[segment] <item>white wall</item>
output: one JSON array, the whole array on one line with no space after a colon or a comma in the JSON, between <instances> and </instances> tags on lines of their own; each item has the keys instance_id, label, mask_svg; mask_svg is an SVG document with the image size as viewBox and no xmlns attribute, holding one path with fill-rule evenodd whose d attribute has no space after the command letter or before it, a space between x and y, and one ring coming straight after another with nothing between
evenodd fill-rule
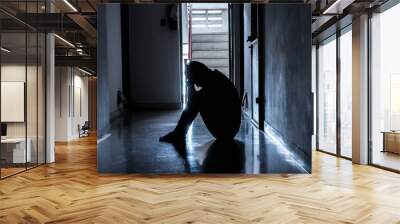
<instances>
[{"instance_id":1,"label":"white wall","mask_svg":"<svg viewBox=\"0 0 400 224\"><path fill-rule=\"evenodd\" d=\"M68 132L69 132L68 128L69 106L69 97L68 90L70 82L69 70L68 67L56 67L55 70L55 141L68 141Z\"/></svg>"},{"instance_id":2,"label":"white wall","mask_svg":"<svg viewBox=\"0 0 400 224\"><path fill-rule=\"evenodd\" d=\"M24 63L24 65L16 64L9 64L7 65L2 65L1 68L1 81L18 81L27 83L26 82L25 76L26 74L26 68ZM7 123L7 137L25 137L25 136L26 130L25 132L26 123L24 122L10 122L12 123ZM1 108L1 110L7 110L7 108ZM29 70L33 69L31 67L29 68L28 66L28 70Z\"/></svg>"},{"instance_id":3,"label":"white wall","mask_svg":"<svg viewBox=\"0 0 400 224\"><path fill-rule=\"evenodd\" d=\"M25 116L24 110L25 106L25 82L7 82L1 81L1 108L4 108L4 110L1 110L1 122L24 122L25 120L24 116Z\"/></svg>"},{"instance_id":4,"label":"white wall","mask_svg":"<svg viewBox=\"0 0 400 224\"><path fill-rule=\"evenodd\" d=\"M55 124L56 126L55 141L67 141L79 138L78 125L83 125L85 121L88 121L88 77L77 69L72 67L56 67L55 100ZM79 106L81 104L82 113L80 113Z\"/></svg>"},{"instance_id":5,"label":"white wall","mask_svg":"<svg viewBox=\"0 0 400 224\"><path fill-rule=\"evenodd\" d=\"M1 66L1 81L15 81L22 82L26 83L26 75L28 76L29 84L32 85L32 84L36 85L36 81L32 82L31 76L36 76L36 67L30 66L25 67L25 65L15 64L7 64ZM7 122L7 133L8 137L25 137L25 130L26 122ZM28 106L34 107L35 111L37 106L36 101L36 89L28 88L27 91L28 91L27 95L28 97L27 102ZM37 117L36 114L31 113L33 111L32 108L27 109L29 113L27 113L28 125L28 138L29 136L31 127L36 128L36 121ZM1 110L7 110L7 108L1 108ZM35 101L32 105L30 104ZM34 124L31 122L34 121ZM32 126L35 124L35 127Z\"/></svg>"},{"instance_id":6,"label":"white wall","mask_svg":"<svg viewBox=\"0 0 400 224\"><path fill-rule=\"evenodd\" d=\"M74 85L74 93L73 100L74 98L73 106L74 104L73 112L74 112L72 117L71 124L72 128L71 133L72 138L79 138L78 125L82 126L86 122L84 121L88 121L88 108L89 104L88 99L88 77L82 75L84 74L80 72L75 69L73 86Z\"/></svg>"},{"instance_id":7,"label":"white wall","mask_svg":"<svg viewBox=\"0 0 400 224\"><path fill-rule=\"evenodd\" d=\"M31 150L32 161L36 162L36 158L39 158L40 163L44 163L44 136L45 132L44 130L45 120L43 109L44 111L44 96L43 81L44 75L40 66L39 67L30 65L25 66L25 63L6 63L1 66L1 82L23 82L26 86L21 94L25 94L26 89L26 98L23 107L20 109L22 113L26 114L26 118L21 122L5 122L7 125L7 137L12 138L25 138L25 135L29 140ZM12 108L1 108L2 111L8 110L12 110ZM14 111L6 111L9 113ZM36 156L38 152L40 156ZM2 96L3 98L8 96Z\"/></svg>"}]
</instances>

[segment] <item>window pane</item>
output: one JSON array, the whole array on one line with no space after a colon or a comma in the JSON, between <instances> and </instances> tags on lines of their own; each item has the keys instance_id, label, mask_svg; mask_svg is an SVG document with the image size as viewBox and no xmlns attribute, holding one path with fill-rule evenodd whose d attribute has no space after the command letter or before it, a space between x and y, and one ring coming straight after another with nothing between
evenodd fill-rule
<instances>
[{"instance_id":1,"label":"window pane","mask_svg":"<svg viewBox=\"0 0 400 224\"><path fill-rule=\"evenodd\" d=\"M350 31L340 36L340 70L341 68L340 76L340 110L341 132L341 155L347 157L352 158L352 32Z\"/></svg>"},{"instance_id":2,"label":"window pane","mask_svg":"<svg viewBox=\"0 0 400 224\"><path fill-rule=\"evenodd\" d=\"M26 161L30 159L30 142L26 140L25 100L26 84L26 32L3 32L1 35L1 47L6 50L1 50L1 122L2 126L1 153L1 172L2 178L25 170Z\"/></svg>"},{"instance_id":3,"label":"window pane","mask_svg":"<svg viewBox=\"0 0 400 224\"><path fill-rule=\"evenodd\" d=\"M38 51L37 47L38 43L38 37L37 33L32 31L28 31L27 36L27 47L28 51L27 60L27 78L26 83L27 89L26 100L27 108L26 106L27 116L27 132L28 150L30 147L30 154L27 155L30 156L27 164L28 168L33 167L37 165L37 156L38 158L37 150L38 146L37 141L37 131L38 133L37 119L38 115L37 110L38 110L37 106L38 90L37 85L38 77L38 69L37 65L38 61L38 56L37 58Z\"/></svg>"},{"instance_id":4,"label":"window pane","mask_svg":"<svg viewBox=\"0 0 400 224\"><path fill-rule=\"evenodd\" d=\"M381 14L377 14L372 17L372 38L372 73L371 82L372 88L371 92L372 140L372 163L398 170L400 170L400 115L399 110L400 88L400 65L399 60L400 44L398 40L400 39L400 31L398 28L398 21L400 21L400 5L397 5Z\"/></svg>"},{"instance_id":5,"label":"window pane","mask_svg":"<svg viewBox=\"0 0 400 224\"><path fill-rule=\"evenodd\" d=\"M42 164L45 163L45 113L45 86L46 88L45 81L45 59L46 61L45 43L46 39L44 34L40 33L38 36L39 40L38 41L38 57L39 61L38 66L38 164Z\"/></svg>"},{"instance_id":6,"label":"window pane","mask_svg":"<svg viewBox=\"0 0 400 224\"><path fill-rule=\"evenodd\" d=\"M319 120L318 125L318 145L319 149L332 153L336 153L336 81L336 43L335 39L322 45L318 48L318 64L319 68L318 75L318 116Z\"/></svg>"}]
</instances>

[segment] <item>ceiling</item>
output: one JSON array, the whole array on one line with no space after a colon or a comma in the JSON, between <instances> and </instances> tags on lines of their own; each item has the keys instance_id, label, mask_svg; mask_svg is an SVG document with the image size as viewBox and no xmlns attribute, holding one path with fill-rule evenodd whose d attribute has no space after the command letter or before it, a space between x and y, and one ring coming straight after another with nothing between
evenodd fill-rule
<instances>
[{"instance_id":1,"label":"ceiling","mask_svg":"<svg viewBox=\"0 0 400 224\"><path fill-rule=\"evenodd\" d=\"M51 32L57 34L55 41L56 64L69 65L74 66L79 62L92 71L96 71L96 44L97 32L96 28L97 24L96 11L97 5L108 1L96 0L54 0L48 1L47 6L45 0L0 0L0 24L2 32L2 45L12 52L8 52L2 51L2 55L8 55L4 57L14 61L23 60L26 55L28 59L33 58L38 50L36 41L31 40L33 35L25 35L25 31L34 32L36 36L38 32ZM43 47L40 44L39 48Z\"/></svg>"},{"instance_id":2,"label":"ceiling","mask_svg":"<svg viewBox=\"0 0 400 224\"><path fill-rule=\"evenodd\" d=\"M34 53L36 48L35 44L28 40L28 44L27 51L24 50L25 43L24 32L28 29L29 31L50 32L56 33L60 38L55 38L56 54L59 63L64 65L69 63L76 64L81 60L93 70L96 70L96 49L97 27L97 5L104 3L120 3L155 2L157 1L139 0L50 0L50 2L46 7L45 0L0 0L0 24L2 32L2 45L13 50L8 54L15 56ZM278 2L293 3L304 2L310 4L313 11L312 29L314 38L323 35L341 19L349 15L353 15L378 6L388 0L275 0L263 0L261 1L252 1L259 3L274 3ZM174 2L166 0L164 2Z\"/></svg>"}]
</instances>

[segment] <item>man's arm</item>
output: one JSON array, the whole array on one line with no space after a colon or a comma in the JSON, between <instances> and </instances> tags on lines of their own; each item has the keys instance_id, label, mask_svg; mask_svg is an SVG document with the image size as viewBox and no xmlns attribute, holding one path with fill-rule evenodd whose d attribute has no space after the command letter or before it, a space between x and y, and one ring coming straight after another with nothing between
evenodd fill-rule
<instances>
[{"instance_id":1,"label":"man's arm","mask_svg":"<svg viewBox=\"0 0 400 224\"><path fill-rule=\"evenodd\" d=\"M175 143L184 140L188 129L197 115L199 111L199 94L195 91L194 84L188 83L187 82L188 90L188 101L182 113L177 125L173 131L164 136L160 138L160 141L163 142Z\"/></svg>"},{"instance_id":2,"label":"man's arm","mask_svg":"<svg viewBox=\"0 0 400 224\"><path fill-rule=\"evenodd\" d=\"M194 84L188 82L187 84L188 88L188 100L186 105L182 113L174 132L176 132L183 135L186 135L186 133L191 124L197 115L199 111L199 97L194 87Z\"/></svg>"}]
</instances>

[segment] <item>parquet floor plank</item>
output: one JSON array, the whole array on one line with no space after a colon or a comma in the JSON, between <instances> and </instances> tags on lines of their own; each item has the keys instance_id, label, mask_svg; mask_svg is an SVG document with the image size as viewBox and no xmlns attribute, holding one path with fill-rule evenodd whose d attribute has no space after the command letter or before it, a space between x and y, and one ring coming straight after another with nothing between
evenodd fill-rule
<instances>
[{"instance_id":1,"label":"parquet floor plank","mask_svg":"<svg viewBox=\"0 0 400 224\"><path fill-rule=\"evenodd\" d=\"M0 223L165 223L375 223L400 223L400 175L368 166L355 165L348 161L317 152L313 153L313 175L258 175L254 176L234 175L192 176L151 176L124 174L98 174L96 168L96 137L90 137L67 144L56 144L56 163L42 166L10 178L0 181Z\"/></svg>"}]
</instances>

